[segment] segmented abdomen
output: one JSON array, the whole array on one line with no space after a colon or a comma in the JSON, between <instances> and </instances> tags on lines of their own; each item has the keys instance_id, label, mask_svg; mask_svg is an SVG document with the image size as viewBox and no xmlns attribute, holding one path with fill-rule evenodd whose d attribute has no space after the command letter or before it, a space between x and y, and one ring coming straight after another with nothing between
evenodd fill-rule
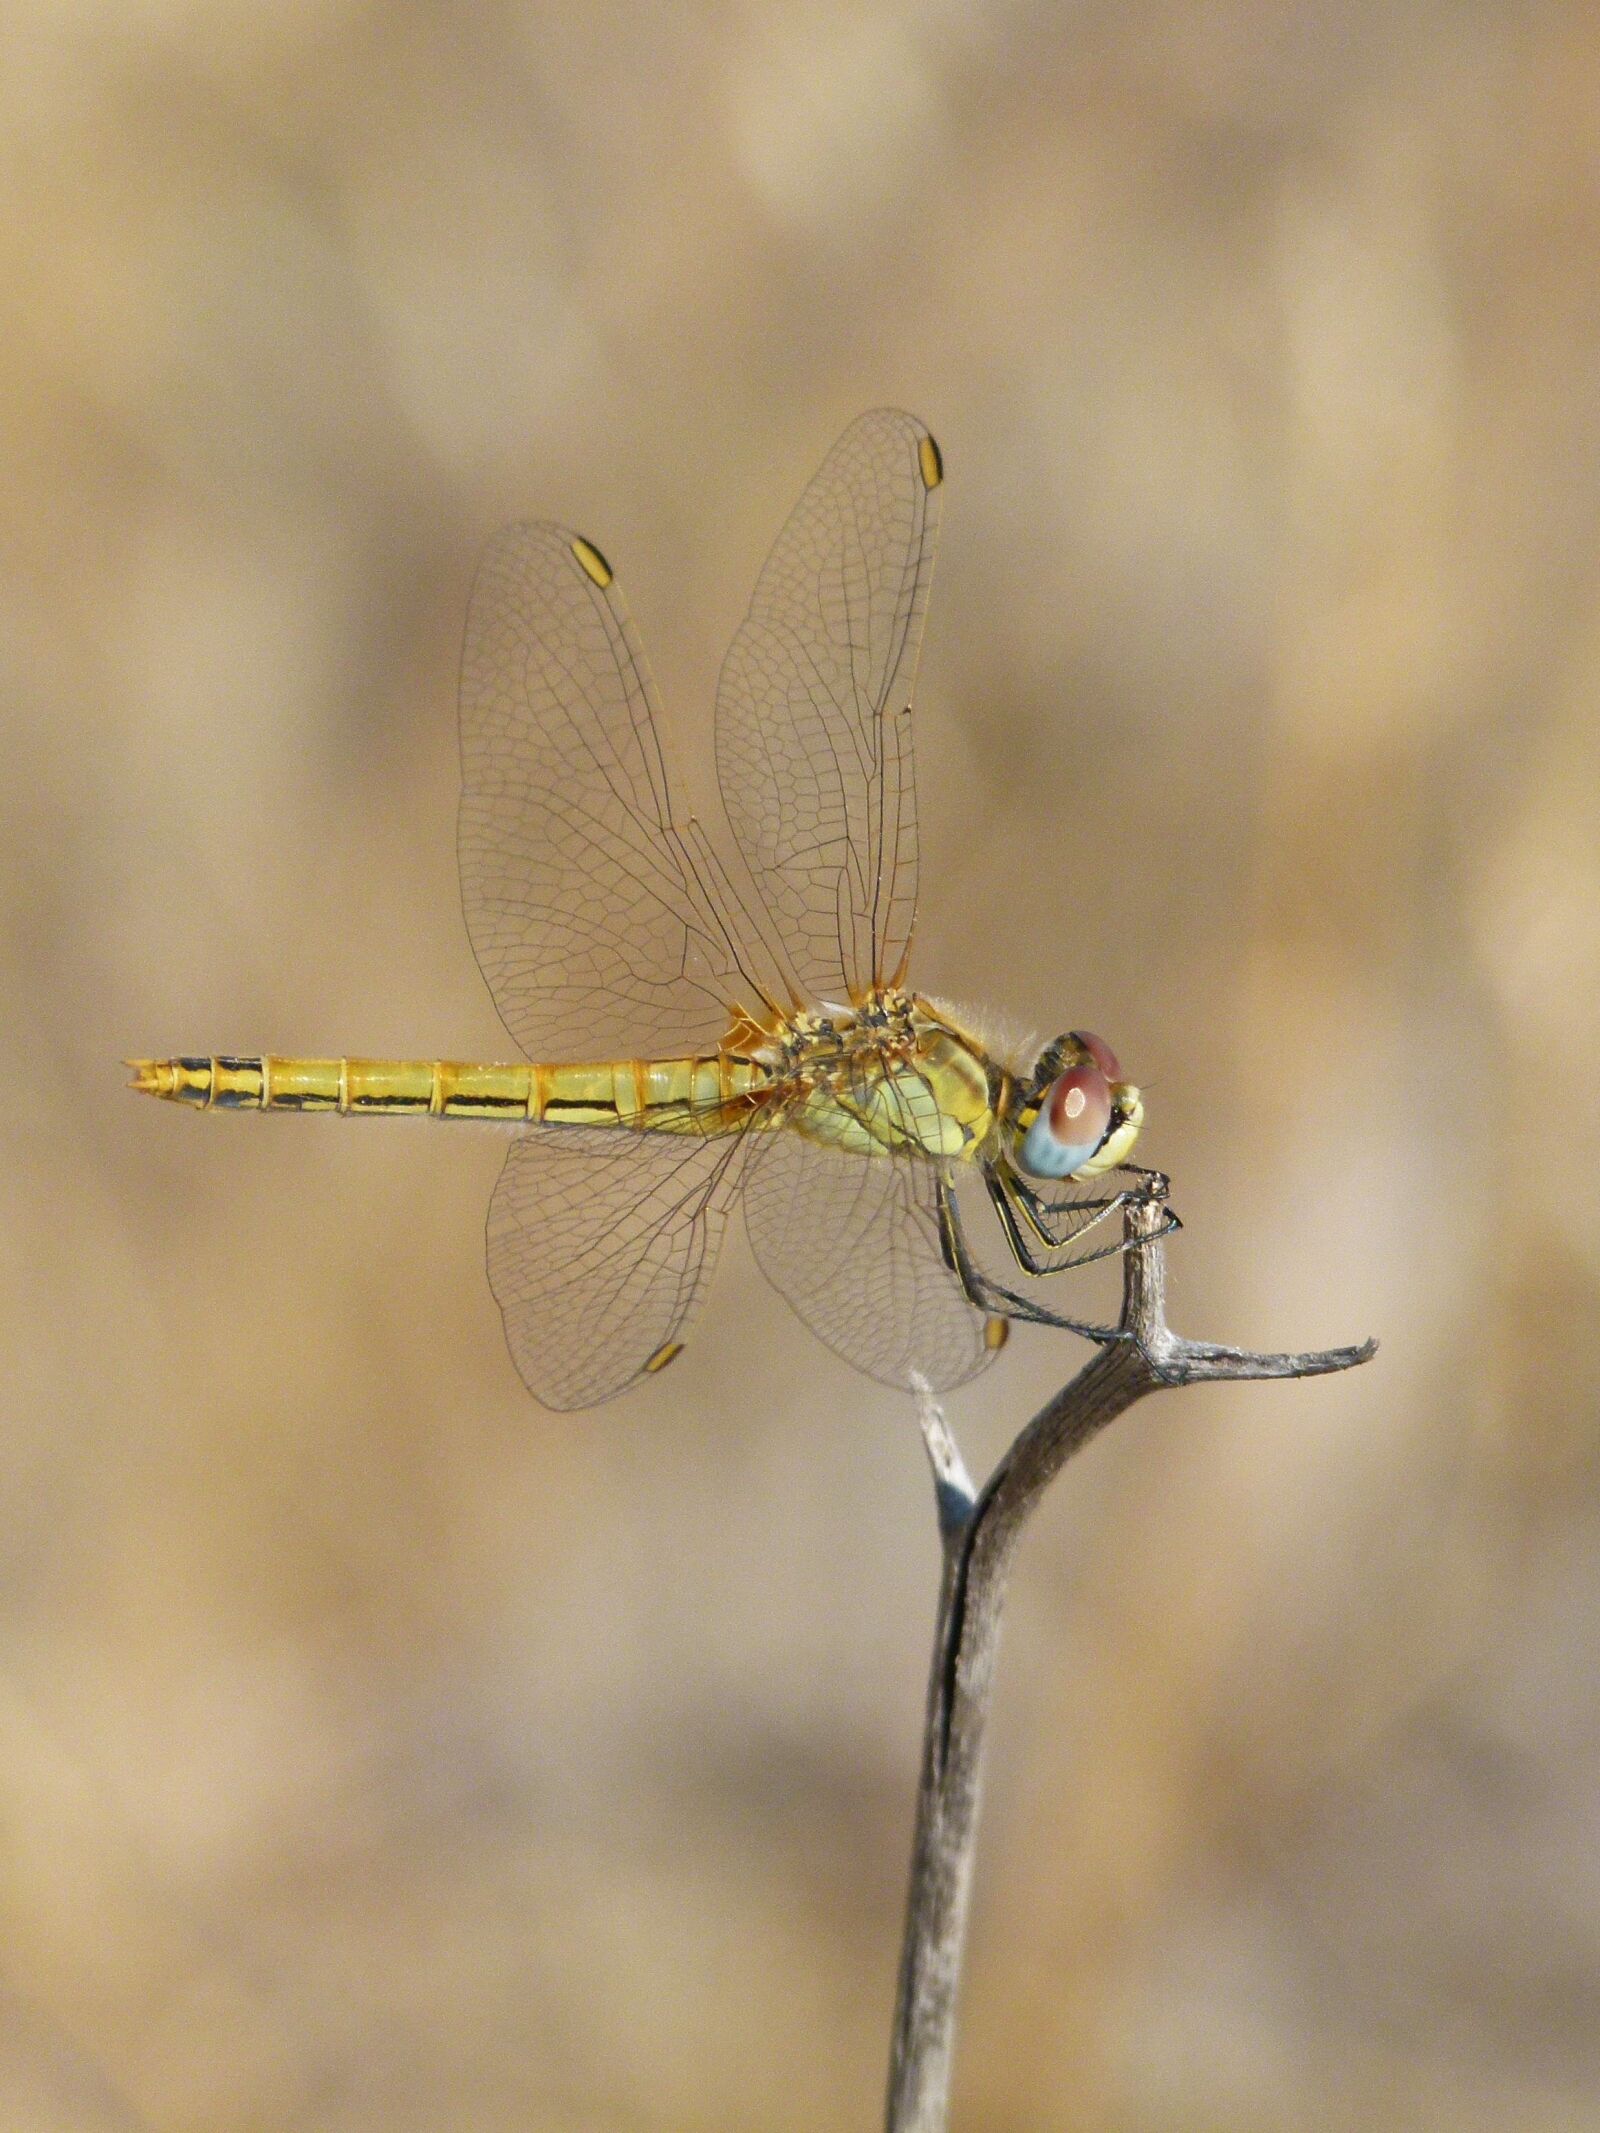
<instances>
[{"instance_id":1,"label":"segmented abdomen","mask_svg":"<svg viewBox=\"0 0 1600 2133\"><path fill-rule=\"evenodd\" d=\"M731 1131L745 1120L771 1082L766 1069L747 1059L723 1054L697 1058L569 1064L508 1064L222 1055L133 1062L136 1088L166 1099L208 1108L408 1115L618 1126L661 1131Z\"/></svg>"}]
</instances>

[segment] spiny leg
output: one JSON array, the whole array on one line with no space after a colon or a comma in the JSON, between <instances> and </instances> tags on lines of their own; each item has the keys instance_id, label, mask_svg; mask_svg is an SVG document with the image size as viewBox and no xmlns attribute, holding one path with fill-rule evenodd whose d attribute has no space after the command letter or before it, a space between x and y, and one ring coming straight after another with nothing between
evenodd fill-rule
<instances>
[{"instance_id":1,"label":"spiny leg","mask_svg":"<svg viewBox=\"0 0 1600 2133\"><path fill-rule=\"evenodd\" d=\"M1048 1252L1066 1250L1133 1197L1127 1190L1101 1203L1077 1203L1079 1210L1092 1205L1096 1210L1070 1236L1058 1237L1043 1228L1023 1194L1027 1189L1008 1173L984 1167L985 1186L1014 1259L1025 1274L1039 1278L1121 1253L1126 1247L1123 1239L1058 1260L1042 1256L1024 1231L1019 1214Z\"/></svg>"},{"instance_id":2,"label":"spiny leg","mask_svg":"<svg viewBox=\"0 0 1600 2133\"><path fill-rule=\"evenodd\" d=\"M1041 1246L1050 1250L1060 1249L1084 1230L1101 1222L1127 1202L1130 1195L1126 1189L1114 1193L1102 1200L1077 1200L1062 1208L1052 1207L1022 1176L1003 1163L1001 1181L1014 1213L1020 1216ZM1060 1235L1052 1225L1052 1218L1059 1215L1076 1218L1087 1215L1069 1235Z\"/></svg>"},{"instance_id":3,"label":"spiny leg","mask_svg":"<svg viewBox=\"0 0 1600 2133\"><path fill-rule=\"evenodd\" d=\"M1104 1344L1125 1338L1121 1331L1065 1317L992 1280L974 1261L962 1229L953 1191L946 1179L941 1178L936 1189L941 1248L945 1261L969 1301L979 1310L1009 1319L1050 1326Z\"/></svg>"},{"instance_id":4,"label":"spiny leg","mask_svg":"<svg viewBox=\"0 0 1600 2133\"><path fill-rule=\"evenodd\" d=\"M1124 1173L1138 1181L1104 1199L1078 1201L1058 1210L1051 1208L1007 1165L984 1169L985 1184L1014 1258L1026 1274L1041 1278L1121 1254L1129 1247L1126 1237L1088 1249L1076 1249L1089 1232L1100 1227L1112 1215L1135 1200L1151 1196L1164 1201L1168 1182L1161 1173L1124 1166ZM1054 1212L1087 1218L1061 1236L1049 1229L1044 1218ZM1017 1218L1019 1214L1050 1252L1071 1251L1068 1258L1042 1258L1030 1245ZM1167 1236L1183 1226L1178 1215L1167 1207L1160 1236Z\"/></svg>"},{"instance_id":5,"label":"spiny leg","mask_svg":"<svg viewBox=\"0 0 1600 2133\"><path fill-rule=\"evenodd\" d=\"M1000 1182L1011 1202L1013 1213L1020 1215L1041 1245L1050 1250L1062 1250L1127 1204L1142 1191L1163 1199L1169 1184L1164 1174L1142 1166L1122 1164L1107 1176L1131 1181L1102 1199L1080 1199L1058 1206L1051 1205L1010 1163L1000 1163ZM1073 1225L1063 1235L1052 1224L1060 1216ZM1171 1217L1170 1228L1182 1227L1176 1216ZM1029 1271L1058 1271L1057 1265Z\"/></svg>"}]
</instances>

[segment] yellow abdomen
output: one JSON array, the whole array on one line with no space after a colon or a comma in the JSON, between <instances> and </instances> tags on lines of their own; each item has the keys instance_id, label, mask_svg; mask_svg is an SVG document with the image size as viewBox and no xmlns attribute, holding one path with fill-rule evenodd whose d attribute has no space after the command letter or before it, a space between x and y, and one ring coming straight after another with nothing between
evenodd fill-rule
<instances>
[{"instance_id":1,"label":"yellow abdomen","mask_svg":"<svg viewBox=\"0 0 1600 2133\"><path fill-rule=\"evenodd\" d=\"M752 1060L725 1053L707 1057L572 1064L515 1064L229 1056L130 1061L136 1090L200 1107L495 1119L534 1123L612 1125L655 1131L715 1132L739 1127L771 1080L766 1069Z\"/></svg>"}]
</instances>

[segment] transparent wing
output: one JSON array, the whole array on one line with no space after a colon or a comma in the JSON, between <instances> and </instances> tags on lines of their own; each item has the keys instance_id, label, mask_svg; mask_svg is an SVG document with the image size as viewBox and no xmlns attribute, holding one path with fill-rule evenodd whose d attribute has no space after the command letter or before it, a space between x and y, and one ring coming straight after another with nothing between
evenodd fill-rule
<instances>
[{"instance_id":1,"label":"transparent wing","mask_svg":"<svg viewBox=\"0 0 1600 2133\"><path fill-rule=\"evenodd\" d=\"M562 1127L531 1131L513 1142L491 1203L487 1232L488 1271L514 1362L529 1389L545 1406L565 1410L595 1405L637 1382L685 1333L713 1266L745 1143L739 1138L643 1134L608 1128Z\"/></svg>"},{"instance_id":2,"label":"transparent wing","mask_svg":"<svg viewBox=\"0 0 1600 2133\"><path fill-rule=\"evenodd\" d=\"M458 840L464 906L474 951L504 1021L525 1052L540 1058L672 1055L713 1048L728 1022L730 956L722 919L673 830L653 691L615 580L599 551L560 525L538 523L509 526L491 544L479 569L468 613L460 695L463 783Z\"/></svg>"},{"instance_id":3,"label":"transparent wing","mask_svg":"<svg viewBox=\"0 0 1600 2133\"><path fill-rule=\"evenodd\" d=\"M800 499L761 573L747 618L732 642L718 688L716 738L719 781L735 835L774 915L801 990L840 1003L898 975L909 946L916 896L917 848L909 706L931 574L942 479L938 452L924 426L905 413L878 409L847 428Z\"/></svg>"},{"instance_id":4,"label":"transparent wing","mask_svg":"<svg viewBox=\"0 0 1600 2133\"><path fill-rule=\"evenodd\" d=\"M763 1273L812 1331L846 1361L884 1383L908 1390L917 1373L936 1391L963 1383L993 1359L984 1337L985 1315L970 1304L942 1257L935 1197L936 1173L928 1159L908 1154L864 1157L811 1142L789 1130L765 1135L746 1172L742 1197L750 1242Z\"/></svg>"}]
</instances>

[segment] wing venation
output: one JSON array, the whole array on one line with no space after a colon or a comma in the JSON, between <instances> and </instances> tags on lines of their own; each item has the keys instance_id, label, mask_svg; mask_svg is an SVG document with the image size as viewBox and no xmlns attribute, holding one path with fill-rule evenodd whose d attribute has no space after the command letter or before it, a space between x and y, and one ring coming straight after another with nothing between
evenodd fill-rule
<instances>
[{"instance_id":1,"label":"wing venation","mask_svg":"<svg viewBox=\"0 0 1600 2133\"><path fill-rule=\"evenodd\" d=\"M682 1342L711 1274L745 1147L739 1138L637 1133L613 1128L561 1127L532 1130L514 1140L491 1202L487 1233L488 1271L513 1359L534 1397L555 1410L578 1409L604 1401L664 1366Z\"/></svg>"},{"instance_id":2,"label":"wing venation","mask_svg":"<svg viewBox=\"0 0 1600 2133\"><path fill-rule=\"evenodd\" d=\"M746 1173L741 1197L752 1248L764 1274L806 1325L844 1360L883 1383L910 1390L919 1378L936 1392L964 1383L984 1368L996 1352L985 1340L985 1315L969 1303L941 1254L933 1163L913 1154L861 1157L784 1131L765 1136Z\"/></svg>"},{"instance_id":3,"label":"wing venation","mask_svg":"<svg viewBox=\"0 0 1600 2133\"><path fill-rule=\"evenodd\" d=\"M719 685L716 740L719 781L735 836L773 914L800 988L814 998L843 1002L899 975L908 952L916 900L917 840L909 708L932 570L943 475L936 448L922 424L898 411L877 409L847 428L802 496L767 560L746 618L729 649Z\"/></svg>"},{"instance_id":4,"label":"wing venation","mask_svg":"<svg viewBox=\"0 0 1600 2133\"><path fill-rule=\"evenodd\" d=\"M509 526L491 544L480 567L469 608L461 680L462 795L458 837L463 899L472 945L504 1021L529 1056L545 1059L668 1056L713 1049L727 1024L729 999L742 991L722 905L707 894L673 826L654 692L614 575L596 547L560 525L535 523Z\"/></svg>"}]
</instances>

